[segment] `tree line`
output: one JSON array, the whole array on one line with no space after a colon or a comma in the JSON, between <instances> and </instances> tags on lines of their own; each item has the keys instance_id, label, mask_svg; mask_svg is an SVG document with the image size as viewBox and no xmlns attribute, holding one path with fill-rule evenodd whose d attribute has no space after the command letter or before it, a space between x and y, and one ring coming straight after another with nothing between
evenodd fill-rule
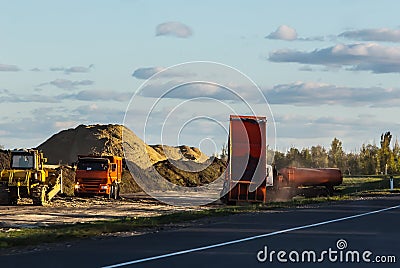
<instances>
[{"instance_id":1,"label":"tree line","mask_svg":"<svg viewBox=\"0 0 400 268\"><path fill-rule=\"evenodd\" d=\"M290 166L296 167L319 168L338 168L346 175L366 175L389 174L400 174L400 164L398 160L400 157L400 148L397 139L392 146L392 135L389 131L381 135L379 146L375 144L363 144L358 152L354 152L346 153L343 149L341 141L335 137L332 141L329 149L319 145L308 148L299 149L294 147L290 148L286 153L276 151L274 155L274 160L275 164L278 168ZM269 155L273 155L273 151L269 151Z\"/></svg>"}]
</instances>

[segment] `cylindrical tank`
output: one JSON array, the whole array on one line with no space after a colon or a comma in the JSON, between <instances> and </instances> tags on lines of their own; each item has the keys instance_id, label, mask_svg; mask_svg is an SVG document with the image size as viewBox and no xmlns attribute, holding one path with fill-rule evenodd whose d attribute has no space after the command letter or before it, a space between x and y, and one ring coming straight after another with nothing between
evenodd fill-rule
<instances>
[{"instance_id":1,"label":"cylindrical tank","mask_svg":"<svg viewBox=\"0 0 400 268\"><path fill-rule=\"evenodd\" d=\"M340 170L336 168L321 168L317 169L309 168L303 168L287 167L279 170L279 174L283 176L283 180L279 182L284 186L294 187L303 186L336 186L341 184L343 180L342 174Z\"/></svg>"}]
</instances>

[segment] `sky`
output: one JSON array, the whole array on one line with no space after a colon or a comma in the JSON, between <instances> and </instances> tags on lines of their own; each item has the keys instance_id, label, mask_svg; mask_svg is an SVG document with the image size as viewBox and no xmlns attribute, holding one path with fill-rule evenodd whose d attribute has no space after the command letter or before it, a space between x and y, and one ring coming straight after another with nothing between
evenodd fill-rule
<instances>
[{"instance_id":1,"label":"sky","mask_svg":"<svg viewBox=\"0 0 400 268\"><path fill-rule=\"evenodd\" d=\"M57 132L83 124L125 124L148 143L185 144L200 147L208 153L219 150L227 138L227 128L231 111L246 113L242 99L253 106L259 115L268 116L268 138L278 150L285 151L292 146L300 148L319 144L328 147L335 136L341 140L346 151L357 151L363 143L378 143L382 132L391 131L395 138L400 135L400 21L398 17L400 2L359 0L347 1L254 1L157 1L151 0L17 1L0 1L0 144L7 148L36 147ZM159 100L160 93L187 80L192 76L210 80L216 79L242 96L241 100L233 98L219 87L202 84L184 86Z\"/></svg>"}]
</instances>

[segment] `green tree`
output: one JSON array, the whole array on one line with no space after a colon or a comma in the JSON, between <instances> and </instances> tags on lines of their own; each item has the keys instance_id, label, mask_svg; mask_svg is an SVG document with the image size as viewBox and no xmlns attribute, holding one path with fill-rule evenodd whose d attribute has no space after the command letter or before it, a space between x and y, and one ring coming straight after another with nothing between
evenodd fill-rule
<instances>
[{"instance_id":1,"label":"green tree","mask_svg":"<svg viewBox=\"0 0 400 268\"><path fill-rule=\"evenodd\" d=\"M389 173L393 173L393 168L395 165L395 163L392 150L391 151L390 145L392 137L391 133L389 131L384 134L381 135L381 139L380 144L381 146L378 152L378 156L380 165L379 164L380 170L380 172L385 172L386 168L386 164L387 165L388 171Z\"/></svg>"},{"instance_id":2,"label":"green tree","mask_svg":"<svg viewBox=\"0 0 400 268\"><path fill-rule=\"evenodd\" d=\"M308 167L309 169L312 165L312 157L311 152L309 148L303 148L300 154L301 154L302 161L303 167Z\"/></svg>"},{"instance_id":3,"label":"green tree","mask_svg":"<svg viewBox=\"0 0 400 268\"><path fill-rule=\"evenodd\" d=\"M293 147L292 146L286 154L287 161L290 166L297 167L302 167L302 158L301 154L297 148Z\"/></svg>"},{"instance_id":4,"label":"green tree","mask_svg":"<svg viewBox=\"0 0 400 268\"><path fill-rule=\"evenodd\" d=\"M393 148L394 165L393 170L395 174L399 174L400 172L400 146L398 142L397 137L394 145Z\"/></svg>"},{"instance_id":5,"label":"green tree","mask_svg":"<svg viewBox=\"0 0 400 268\"><path fill-rule=\"evenodd\" d=\"M374 144L375 145L367 144L369 145L362 144L359 155L359 169L361 174L366 175L370 175L377 174L379 171L379 161L378 154L379 148Z\"/></svg>"},{"instance_id":6,"label":"green tree","mask_svg":"<svg viewBox=\"0 0 400 268\"><path fill-rule=\"evenodd\" d=\"M346 155L347 163L346 168L341 171L346 173L344 174L351 175L358 175L362 173L360 169L360 158L359 154L355 153L349 153Z\"/></svg>"},{"instance_id":7,"label":"green tree","mask_svg":"<svg viewBox=\"0 0 400 268\"><path fill-rule=\"evenodd\" d=\"M228 157L228 145L229 144L225 143L221 146L221 150L220 157L221 159L226 160Z\"/></svg>"},{"instance_id":8,"label":"green tree","mask_svg":"<svg viewBox=\"0 0 400 268\"><path fill-rule=\"evenodd\" d=\"M331 167L335 167L341 169L343 172L345 168L346 169L345 165L346 155L342 147L342 142L338 139L336 137L332 140L331 147L328 153L329 165Z\"/></svg>"},{"instance_id":9,"label":"green tree","mask_svg":"<svg viewBox=\"0 0 400 268\"><path fill-rule=\"evenodd\" d=\"M288 166L287 160L285 154L281 152L277 151L276 151L274 155L274 162L276 166L279 169Z\"/></svg>"},{"instance_id":10,"label":"green tree","mask_svg":"<svg viewBox=\"0 0 400 268\"><path fill-rule=\"evenodd\" d=\"M320 145L316 145L318 146L312 146L311 148L311 152L312 166L310 167L317 168L324 168L328 167L328 155L325 148Z\"/></svg>"}]
</instances>

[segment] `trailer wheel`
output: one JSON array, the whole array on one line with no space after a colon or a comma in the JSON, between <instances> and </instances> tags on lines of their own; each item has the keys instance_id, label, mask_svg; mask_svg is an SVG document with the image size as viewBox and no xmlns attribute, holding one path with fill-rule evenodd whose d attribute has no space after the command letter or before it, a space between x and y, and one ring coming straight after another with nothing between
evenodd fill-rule
<instances>
[{"instance_id":1,"label":"trailer wheel","mask_svg":"<svg viewBox=\"0 0 400 268\"><path fill-rule=\"evenodd\" d=\"M331 185L327 185L326 187L328 194L328 196L333 196L334 194L334 187Z\"/></svg>"}]
</instances>

